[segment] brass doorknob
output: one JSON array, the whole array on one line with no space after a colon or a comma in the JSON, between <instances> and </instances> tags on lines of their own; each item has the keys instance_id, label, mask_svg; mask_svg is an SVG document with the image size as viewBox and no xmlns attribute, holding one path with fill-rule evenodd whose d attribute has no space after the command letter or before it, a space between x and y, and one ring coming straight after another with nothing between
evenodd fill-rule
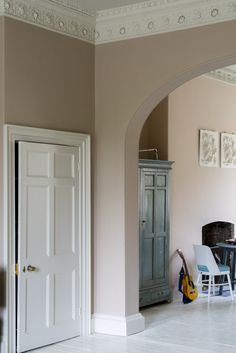
<instances>
[{"instance_id":1,"label":"brass doorknob","mask_svg":"<svg viewBox=\"0 0 236 353\"><path fill-rule=\"evenodd\" d=\"M28 273L29 272L33 272L36 271L36 267L31 265L28 265L27 268Z\"/></svg>"}]
</instances>

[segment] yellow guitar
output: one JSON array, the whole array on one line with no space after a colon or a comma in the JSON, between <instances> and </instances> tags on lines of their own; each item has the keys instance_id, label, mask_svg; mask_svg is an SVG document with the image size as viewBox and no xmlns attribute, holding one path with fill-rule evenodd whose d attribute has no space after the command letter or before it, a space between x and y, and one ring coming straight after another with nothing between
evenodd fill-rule
<instances>
[{"instance_id":1,"label":"yellow guitar","mask_svg":"<svg viewBox=\"0 0 236 353\"><path fill-rule=\"evenodd\" d=\"M192 277L189 273L185 258L184 257L184 256L181 249L177 249L177 252L178 254L181 258L183 262L183 272L181 272L180 277L181 275L180 280L179 289L183 294L184 298L183 299L184 302L189 302L195 300L198 296L198 291L194 284ZM186 297L187 301L184 300ZM182 290L181 288L182 286Z\"/></svg>"}]
</instances>

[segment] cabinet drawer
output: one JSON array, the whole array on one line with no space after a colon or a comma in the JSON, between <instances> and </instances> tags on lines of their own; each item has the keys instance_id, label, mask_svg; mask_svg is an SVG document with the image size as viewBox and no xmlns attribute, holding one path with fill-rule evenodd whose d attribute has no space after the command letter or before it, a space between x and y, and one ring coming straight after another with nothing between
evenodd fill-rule
<instances>
[{"instance_id":1,"label":"cabinet drawer","mask_svg":"<svg viewBox=\"0 0 236 353\"><path fill-rule=\"evenodd\" d=\"M140 307L146 306L152 304L153 304L164 301L170 301L171 299L171 292L169 288L165 287L163 288L152 288L148 290L142 291L140 291L140 296L139 301Z\"/></svg>"}]
</instances>

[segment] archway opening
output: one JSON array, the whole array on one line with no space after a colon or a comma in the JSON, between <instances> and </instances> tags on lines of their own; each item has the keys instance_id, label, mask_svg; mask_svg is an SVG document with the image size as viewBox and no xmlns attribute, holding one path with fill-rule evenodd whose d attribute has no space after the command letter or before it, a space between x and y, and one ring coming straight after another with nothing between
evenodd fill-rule
<instances>
[{"instance_id":1,"label":"archway opening","mask_svg":"<svg viewBox=\"0 0 236 353\"><path fill-rule=\"evenodd\" d=\"M140 152L140 158L151 161L145 168L141 168L141 174L148 180L143 180L141 175L139 189L140 193L139 202L140 220L139 220L141 256L140 261L141 265L140 278L143 283L140 287L141 306L170 300L168 293L168 281L165 277L170 268L170 284L173 300L178 300L178 275L182 262L175 256L176 248L181 248L189 264L190 272L195 275L195 263L192 244L202 244L202 226L207 223L222 221L235 223L234 210L234 202L236 195L234 186L236 174L235 169L235 152L233 145L236 124L235 120L236 110L235 104L236 86L224 81L215 80L210 76L205 75L189 81L174 91L160 103L149 116L144 125L140 136L139 147L141 151L149 150L151 152ZM216 150L213 154L217 160L214 168L210 162L212 155L207 154L207 161L204 165L200 159L199 143L200 137L200 130L211 137L211 131L217 138ZM159 164L150 185L149 181L153 165L152 160L156 159L151 148L157 149L159 161L174 161L169 184L160 184L162 172ZM220 136L230 138L232 142L232 154L228 145L222 146L220 152ZM224 164L224 147L227 147L227 157L230 163ZM170 198L169 206L165 205ZM171 216L167 221L169 212Z\"/></svg>"},{"instance_id":2,"label":"archway opening","mask_svg":"<svg viewBox=\"0 0 236 353\"><path fill-rule=\"evenodd\" d=\"M176 88L180 87L179 90L187 90L184 95L189 92L189 86L196 80L201 81L207 82L211 85L215 85L228 87L236 92L236 88L232 86L227 86L225 83L205 77L198 77L201 74L218 67L222 67L221 63L212 63L212 65L208 65L184 74L172 80L146 100L136 113L128 128L126 138L126 210L129 215L126 219L127 249L127 258L132 256L132 265L127 268L128 277L132 272L133 284L139 277L138 271L139 267L139 256L135 258L134 253L138 254L138 239L134 240L135 229L138 234L139 223L137 215L138 211L137 207L138 203L137 192L135 197L130 197L130 194L137 191L137 183L138 149L156 147L153 143L155 133L153 127L156 123L153 115L157 111L162 109L166 104L168 107L168 117L170 113L169 109L170 105L168 101L171 96L171 100L176 99L180 92ZM204 102L202 102L202 110L199 114L200 120L193 118L196 123L194 129L197 127L197 132L193 142L193 136L186 132L187 124L191 128L193 121L191 115L185 116L186 121L181 121L174 118L175 114L172 114L173 123L171 127L164 122L164 128L168 130L168 133L162 131L158 136L165 139L165 135L171 143L166 145L167 149L163 148L163 142L162 140L159 154L162 159L176 160L175 151L179 153L178 157L183 158L183 164L191 166L193 160L196 168L199 168L201 173L211 172L219 174L216 178L220 179L224 173L228 173L227 169L219 168L200 168L198 163L198 148L199 130L204 129L215 130L219 132L236 132L236 126L233 128L234 121L232 113L230 116L230 121L226 122L224 113L218 110L214 111L222 117L216 118L213 108L216 108L217 104L209 105L208 116L210 120L205 119L207 112L206 107ZM172 209L171 230L175 229L176 233L181 232L182 241L171 241L170 249L171 275L172 288L176 288L177 280L177 271L179 271L179 261L173 254L177 247L181 247L185 241L185 237L193 233L186 225L190 223L187 216L184 223L179 219L176 209L182 209L183 214L189 211L188 205L192 203L191 197L191 185L192 181L190 177L188 186L184 191L185 196L181 201L182 207L177 206L180 201L180 197L175 205L175 210ZM222 203L218 202L220 205L219 209L204 218L204 215L198 219L200 229L205 223L206 219L215 220L226 220L233 221L233 216L229 213L228 215L222 214ZM138 280L135 289L130 290L127 296L127 312L132 312L132 305L130 301L131 297L138 301ZM189 148L180 137L181 133L186 136L186 141L192 146L194 146L194 157L189 156L189 160L184 156L183 151L189 152ZM198 238L193 236L192 240L186 247L186 251L190 253L191 269L193 261L192 245ZM204 201L205 196L204 186L200 193L204 197L198 199L200 203L204 206ZM210 199L215 200L217 194L213 191L209 191ZM204 213L205 208L200 206L198 202L193 206ZM176 182L173 186L175 193L181 189ZM233 62L231 57L229 60L224 60L226 65L231 65ZM175 165L174 173L180 177L179 170ZM190 196L188 202L184 200L187 194ZM182 176L182 192L184 188L184 179ZM194 230L196 236L197 231L197 225L195 223ZM196 114L197 110L192 106L192 112ZM132 243L132 252L129 254L129 247ZM220 103L219 99L215 98L215 103ZM232 193L229 189L224 195ZM178 127L180 135L175 133ZM178 105L179 113L181 115L180 105ZM197 77L197 79L190 81L193 77ZM204 94L204 90L199 89L201 93ZM173 218L175 218L175 224L173 227ZM228 110L229 106L226 100L226 105ZM149 133L148 144L146 138ZM201 230L199 230L199 237L201 237ZM149 128L147 118L149 117ZM181 169L184 170L182 162ZM169 94L164 95L164 91ZM177 227L178 222L181 226ZM133 152L131 158L131 149ZM186 179L188 174L186 170ZM139 138L141 136L140 145ZM196 100L193 96L193 101ZM155 99L158 104L155 104ZM225 125L221 123L224 121ZM217 121L216 125L213 124Z\"/></svg>"}]
</instances>

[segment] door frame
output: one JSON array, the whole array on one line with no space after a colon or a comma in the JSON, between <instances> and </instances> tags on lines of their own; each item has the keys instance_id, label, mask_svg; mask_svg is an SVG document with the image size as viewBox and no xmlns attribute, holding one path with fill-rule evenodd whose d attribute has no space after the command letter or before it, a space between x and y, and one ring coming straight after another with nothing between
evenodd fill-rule
<instances>
[{"instance_id":1,"label":"door frame","mask_svg":"<svg viewBox=\"0 0 236 353\"><path fill-rule=\"evenodd\" d=\"M4 220L4 265L6 273L6 311L3 330L5 338L3 342L4 353L16 353L16 313L15 290L15 231L14 227L15 215L15 187L14 183L15 171L15 143L18 141L53 144L80 147L80 151L83 164L81 170L82 185L80 214L78 215L82 221L81 231L78 235L81 246L81 260L80 279L81 287L80 291L81 299L81 336L85 336L91 334L91 148L90 135L71 132L58 131L5 124L3 134L3 167L4 171L3 182L3 192L4 202L3 206Z\"/></svg>"}]
</instances>

